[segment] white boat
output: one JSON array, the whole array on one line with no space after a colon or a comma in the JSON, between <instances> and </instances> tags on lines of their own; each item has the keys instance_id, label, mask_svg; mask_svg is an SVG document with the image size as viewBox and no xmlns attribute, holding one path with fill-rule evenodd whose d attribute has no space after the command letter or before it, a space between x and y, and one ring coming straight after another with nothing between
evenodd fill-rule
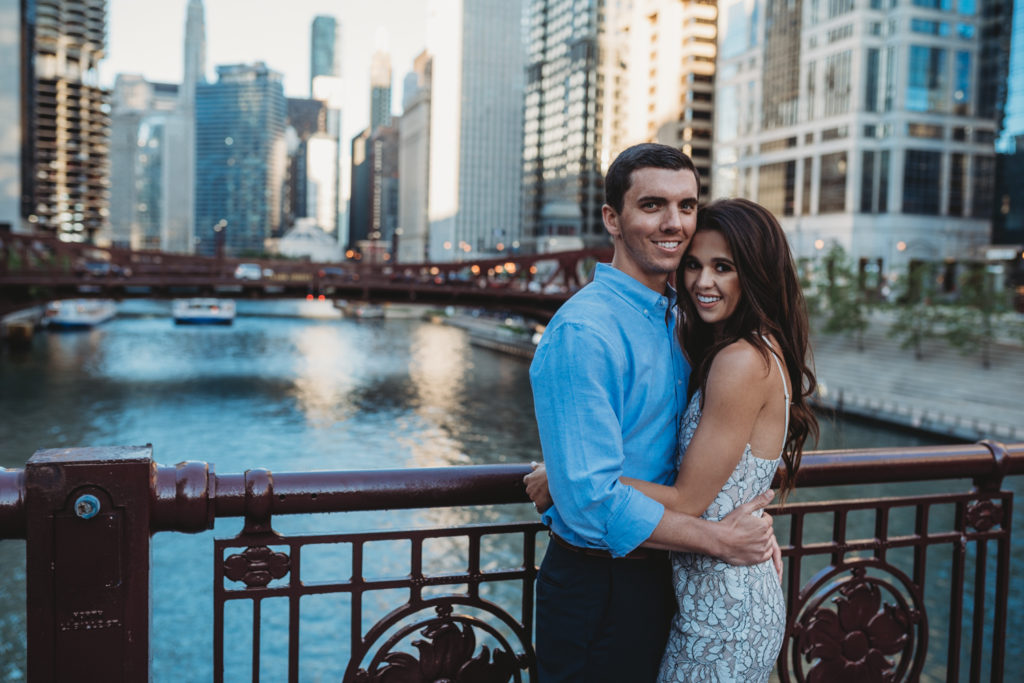
<instances>
[{"instance_id":1,"label":"white boat","mask_svg":"<svg viewBox=\"0 0 1024 683\"><path fill-rule=\"evenodd\" d=\"M93 327L114 317L117 312L117 305L113 300L103 299L69 299L49 302L44 310L43 323L50 328L59 329L83 329Z\"/></svg>"},{"instance_id":2,"label":"white boat","mask_svg":"<svg viewBox=\"0 0 1024 683\"><path fill-rule=\"evenodd\" d=\"M199 298L177 299L173 301L173 317L176 324L212 324L231 325L235 316L235 302L231 299L207 298Z\"/></svg>"},{"instance_id":3,"label":"white boat","mask_svg":"<svg viewBox=\"0 0 1024 683\"><path fill-rule=\"evenodd\" d=\"M354 307L352 314L355 317L361 319L374 319L386 317L385 308L382 306L374 304L362 304Z\"/></svg>"}]
</instances>

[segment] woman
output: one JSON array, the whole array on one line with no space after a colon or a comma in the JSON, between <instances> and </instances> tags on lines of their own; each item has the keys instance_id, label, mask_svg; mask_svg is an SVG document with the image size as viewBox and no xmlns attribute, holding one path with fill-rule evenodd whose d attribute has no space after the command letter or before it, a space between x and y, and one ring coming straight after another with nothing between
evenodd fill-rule
<instances>
[{"instance_id":1,"label":"woman","mask_svg":"<svg viewBox=\"0 0 1024 683\"><path fill-rule=\"evenodd\" d=\"M677 275L683 321L680 327L681 342L693 369L690 382L692 396L679 431L679 471L674 487L625 478L621 480L675 510L717 520L768 489L781 460L784 494L791 488L806 438L817 433L817 422L806 400L817 383L810 365L806 311L786 238L776 219L763 207L744 199L720 200L699 211L695 233ZM785 628L785 605L780 583L771 562L749 567L735 567L713 557L689 553L671 553L677 606L658 681L767 681L780 650ZM545 505L546 490L535 496L538 480L530 480L528 489L538 506Z\"/></svg>"}]
</instances>

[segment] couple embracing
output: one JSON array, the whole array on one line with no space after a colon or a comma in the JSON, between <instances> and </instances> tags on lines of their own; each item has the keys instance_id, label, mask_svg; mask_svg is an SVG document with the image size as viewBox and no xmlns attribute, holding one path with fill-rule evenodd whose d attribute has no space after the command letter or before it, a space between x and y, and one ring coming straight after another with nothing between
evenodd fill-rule
<instances>
[{"instance_id":1,"label":"couple embracing","mask_svg":"<svg viewBox=\"0 0 1024 683\"><path fill-rule=\"evenodd\" d=\"M603 221L615 244L612 264L598 264L593 281L570 299L551 320L536 351L530 373L545 464L526 477L527 488L552 534L538 577L536 647L540 681L766 681L773 667L785 632L785 605L780 583L781 559L769 516L761 509L772 500L771 481L781 461L784 483L793 481L805 440L818 426L805 400L816 382L809 361L807 318L788 244L775 218L761 206L742 199L720 200L698 210L699 177L691 159L673 147L646 143L626 149L607 170ZM679 295L669 284L673 272Z\"/></svg>"}]
</instances>

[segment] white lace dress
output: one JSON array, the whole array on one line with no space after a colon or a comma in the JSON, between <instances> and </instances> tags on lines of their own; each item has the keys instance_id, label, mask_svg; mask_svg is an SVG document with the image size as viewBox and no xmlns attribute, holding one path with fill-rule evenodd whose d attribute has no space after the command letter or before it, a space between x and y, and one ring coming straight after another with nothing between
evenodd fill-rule
<instances>
[{"instance_id":1,"label":"white lace dress","mask_svg":"<svg viewBox=\"0 0 1024 683\"><path fill-rule=\"evenodd\" d=\"M673 578L678 610L673 619L658 678L659 683L728 682L754 683L768 680L782 645L785 626L785 601L778 578L771 561L754 566L738 567L706 555L687 553L672 553ZM702 517L716 521L769 488L781 458L770 460L754 456L748 443L735 469ZM692 398L682 420L679 441L679 455L681 459L695 432L701 416L699 390ZM788 428L789 393L783 379L787 406L786 416Z\"/></svg>"}]
</instances>

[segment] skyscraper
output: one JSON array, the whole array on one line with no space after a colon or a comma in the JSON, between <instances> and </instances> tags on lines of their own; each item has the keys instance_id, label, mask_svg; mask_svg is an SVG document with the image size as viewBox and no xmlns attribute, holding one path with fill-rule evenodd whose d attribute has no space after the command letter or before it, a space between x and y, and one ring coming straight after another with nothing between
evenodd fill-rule
<instances>
[{"instance_id":1,"label":"skyscraper","mask_svg":"<svg viewBox=\"0 0 1024 683\"><path fill-rule=\"evenodd\" d=\"M168 177L170 157L184 154L179 140L171 137L176 125L179 86L172 84L147 82L141 75L119 74L115 82L112 100L110 154L110 241L114 246L158 250L165 249L163 233L170 207L169 187L181 182L177 177Z\"/></svg>"},{"instance_id":2,"label":"skyscraper","mask_svg":"<svg viewBox=\"0 0 1024 683\"><path fill-rule=\"evenodd\" d=\"M715 101L714 194L754 198L778 215L798 256L812 256L836 241L858 260L867 282L903 267L908 261L959 258L988 242L994 169L992 95L983 85L984 27L987 21L975 0L915 0L909 3L797 0L785 4L764 0L728 0L719 5L719 45Z\"/></svg>"},{"instance_id":3,"label":"skyscraper","mask_svg":"<svg viewBox=\"0 0 1024 683\"><path fill-rule=\"evenodd\" d=\"M97 66L106 51L106 0L37 0L22 4L21 35L27 37L21 51L22 93L26 100L21 126L22 150L21 213L33 228L55 234L65 241L90 242L106 228L109 199L108 177L109 93L98 86Z\"/></svg>"},{"instance_id":4,"label":"skyscraper","mask_svg":"<svg viewBox=\"0 0 1024 683\"><path fill-rule=\"evenodd\" d=\"M398 226L401 230L398 241L397 260L401 263L419 263L428 260L429 231L428 208L430 146L431 57L425 50L417 56L414 62L414 70L406 78L403 93L403 113L399 121L399 205Z\"/></svg>"},{"instance_id":5,"label":"skyscraper","mask_svg":"<svg viewBox=\"0 0 1024 683\"><path fill-rule=\"evenodd\" d=\"M522 7L521 0L457 0L432 4L428 25L428 49L432 59L431 72L428 211L429 219L429 254L432 261L448 261L488 254L494 255L515 248L520 242L523 80ZM402 182L423 182L403 177Z\"/></svg>"},{"instance_id":6,"label":"skyscraper","mask_svg":"<svg viewBox=\"0 0 1024 683\"><path fill-rule=\"evenodd\" d=\"M1012 40L1008 41L1009 54L1006 84L1006 101L996 145L997 153L997 191L994 209L993 242L997 244L1024 245L1024 196L1020 189L1021 179L1024 175L1024 2L1016 2L1012 8L1012 20L1002 23L1003 32L1010 33L1008 29L1012 24Z\"/></svg>"},{"instance_id":7,"label":"skyscraper","mask_svg":"<svg viewBox=\"0 0 1024 683\"><path fill-rule=\"evenodd\" d=\"M311 97L326 104L326 128L317 133L317 141L313 143L316 159L322 159L327 152L327 140L333 140L334 167L329 174L333 175L335 183L330 193L334 200L333 215L329 220L324 213L318 213L317 225L335 236L340 244L348 244L348 224L343 193L346 164L344 142L341 131L343 101L340 26L334 17L321 15L315 17L311 28L310 87ZM327 194L321 193L318 205L327 210L323 200ZM321 178L319 187L323 187L322 180L328 173L318 173ZM319 168L319 162L313 166Z\"/></svg>"},{"instance_id":8,"label":"skyscraper","mask_svg":"<svg viewBox=\"0 0 1024 683\"><path fill-rule=\"evenodd\" d=\"M27 224L21 210L22 138L21 74L28 54L21 41L21 31L0 31L0 231L22 231L27 229ZM0 25L14 27L21 26L21 0L0 0Z\"/></svg>"},{"instance_id":9,"label":"skyscraper","mask_svg":"<svg viewBox=\"0 0 1024 683\"><path fill-rule=\"evenodd\" d=\"M370 81L371 89L371 104L370 127L371 131L381 126L387 126L391 124L391 66L389 53L378 50L373 55L371 63Z\"/></svg>"},{"instance_id":10,"label":"skyscraper","mask_svg":"<svg viewBox=\"0 0 1024 683\"><path fill-rule=\"evenodd\" d=\"M601 49L608 28L603 0L530 0L525 94L523 156L522 166L523 224L526 235L536 240L539 250L552 238L569 238L584 245L606 245L608 241L601 215L603 200L603 160L608 164L604 125L605 108L609 91Z\"/></svg>"},{"instance_id":11,"label":"skyscraper","mask_svg":"<svg viewBox=\"0 0 1024 683\"><path fill-rule=\"evenodd\" d=\"M189 0L186 17L183 80L179 93L177 113L168 129L168 138L170 153L167 162L166 184L164 190L167 202L162 234L163 249L170 251L190 253L194 251L195 223L196 124L195 99L197 85L206 83L207 62L206 57L205 14L202 0Z\"/></svg>"},{"instance_id":12,"label":"skyscraper","mask_svg":"<svg viewBox=\"0 0 1024 683\"><path fill-rule=\"evenodd\" d=\"M115 85L111 121L110 212L110 239L114 244L190 254L193 250L195 155L195 84L205 82L205 32L202 0L190 0L185 23L184 62L182 85L149 82L137 75L119 73Z\"/></svg>"},{"instance_id":13,"label":"skyscraper","mask_svg":"<svg viewBox=\"0 0 1024 683\"><path fill-rule=\"evenodd\" d=\"M214 83L198 84L196 91L196 177L195 228L198 254L216 255L221 247L227 254L262 253L267 238L278 234L281 228L283 183L286 160L285 138L286 105L281 75L260 62L252 65L229 65L217 67L218 80Z\"/></svg>"},{"instance_id":14,"label":"skyscraper","mask_svg":"<svg viewBox=\"0 0 1024 683\"><path fill-rule=\"evenodd\" d=\"M602 161L602 166L628 146L641 142L657 142L675 147L692 157L701 179L701 194L704 199L709 194L713 135L712 128L717 5L711 2L668 0L637 0L622 12L605 9L611 25L606 45L606 97L612 100L606 107L605 121L608 143Z\"/></svg>"},{"instance_id":15,"label":"skyscraper","mask_svg":"<svg viewBox=\"0 0 1024 683\"><path fill-rule=\"evenodd\" d=\"M314 82L318 76L341 77L341 71L340 50L337 21L333 16L319 15L314 18L311 29L310 97L316 97Z\"/></svg>"}]
</instances>

